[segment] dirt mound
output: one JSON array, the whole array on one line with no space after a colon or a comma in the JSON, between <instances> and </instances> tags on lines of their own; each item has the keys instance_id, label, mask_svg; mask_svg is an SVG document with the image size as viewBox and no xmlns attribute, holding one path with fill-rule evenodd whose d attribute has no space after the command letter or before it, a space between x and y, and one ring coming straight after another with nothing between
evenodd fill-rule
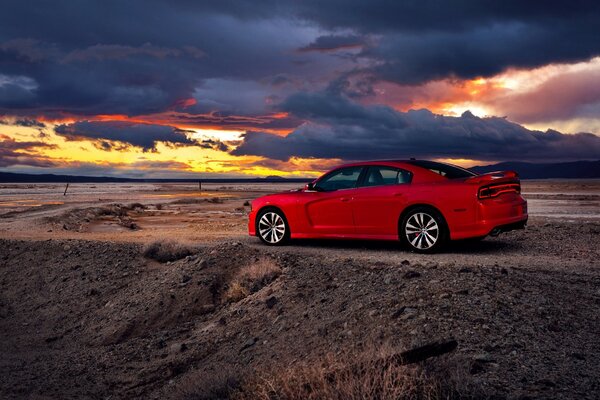
<instances>
[{"instance_id":1,"label":"dirt mound","mask_svg":"<svg viewBox=\"0 0 600 400\"><path fill-rule=\"evenodd\" d=\"M91 224L97 221L105 221L114 223L124 228L131 230L140 229L131 216L142 211L147 207L138 203L134 203L128 206L116 203L105 206L99 207L78 208L72 209L58 216L47 217L46 220L49 223L65 230L83 232Z\"/></svg>"},{"instance_id":2,"label":"dirt mound","mask_svg":"<svg viewBox=\"0 0 600 400\"><path fill-rule=\"evenodd\" d=\"M340 257L340 250L320 253L302 246L273 249L231 242L196 248L191 254L176 261L162 263L143 256L144 246L136 244L73 240L23 241L0 240L0 397L4 399L32 397L73 398L201 398L209 387L230 397L241 388L248 397L264 395L266 388L256 382L271 382L282 399L289 393L306 394L306 382L325 393L336 385L321 385L332 370L345 369L352 372L346 382L377 378L376 394L386 386L384 376L368 374L370 369L356 375L351 368L360 357L371 357L383 347L393 354L442 338L455 337L459 347L453 352L410 368L389 367L389 375L406 374L407 382L437 383L439 375L429 373L441 367L441 375L460 374L460 389L475 383L482 391L503 398L599 398L597 360L600 355L600 340L597 334L600 276L593 259L574 272L555 265L542 269L519 265L505 266L481 262L486 253L471 264L411 255L411 262L395 249L388 260ZM539 230L550 239L557 229L540 226ZM286 389L284 382L294 383Z\"/></svg>"}]
</instances>

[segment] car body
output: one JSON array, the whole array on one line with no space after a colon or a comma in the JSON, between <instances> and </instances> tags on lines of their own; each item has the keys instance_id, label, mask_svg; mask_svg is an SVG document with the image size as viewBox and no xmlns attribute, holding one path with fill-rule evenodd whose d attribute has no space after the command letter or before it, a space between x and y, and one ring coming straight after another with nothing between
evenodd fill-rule
<instances>
[{"instance_id":1,"label":"car body","mask_svg":"<svg viewBox=\"0 0 600 400\"><path fill-rule=\"evenodd\" d=\"M339 166L298 190L263 196L254 200L249 217L249 234L261 238L266 244L280 244L291 238L318 238L400 240L417 251L432 251L438 249L445 241L472 238L482 238L488 235L524 227L527 221L527 203L520 194L520 182L517 174L511 170L478 175L459 167L432 161L411 159L405 160L374 161L353 163ZM437 231L426 232L427 225L434 226ZM436 234L436 242L432 245L428 244ZM265 237L265 229L269 236Z\"/></svg>"}]
</instances>

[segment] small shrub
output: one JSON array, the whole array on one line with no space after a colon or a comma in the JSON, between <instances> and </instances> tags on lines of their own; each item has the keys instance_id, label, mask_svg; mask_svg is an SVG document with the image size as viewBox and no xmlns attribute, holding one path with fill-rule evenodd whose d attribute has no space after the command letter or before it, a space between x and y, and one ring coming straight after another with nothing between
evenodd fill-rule
<instances>
[{"instance_id":1,"label":"small shrub","mask_svg":"<svg viewBox=\"0 0 600 400\"><path fill-rule=\"evenodd\" d=\"M159 240L149 244L145 248L143 252L144 257L162 262L176 261L194 253L191 248L174 241L167 240L163 241Z\"/></svg>"},{"instance_id":2,"label":"small shrub","mask_svg":"<svg viewBox=\"0 0 600 400\"><path fill-rule=\"evenodd\" d=\"M226 293L225 300L232 302L239 301L248 295L256 292L276 279L281 273L281 269L272 259L264 258L252 264L242 267L233 277L229 284L229 288Z\"/></svg>"},{"instance_id":3,"label":"small shrub","mask_svg":"<svg viewBox=\"0 0 600 400\"><path fill-rule=\"evenodd\" d=\"M133 203L128 206L129 209L134 210L138 209L143 210L147 209L147 206L143 204L139 203Z\"/></svg>"},{"instance_id":4,"label":"small shrub","mask_svg":"<svg viewBox=\"0 0 600 400\"><path fill-rule=\"evenodd\" d=\"M246 297L249 293L248 289L246 289L239 281L235 281L230 284L225 296L228 301L232 302L236 302Z\"/></svg>"}]
</instances>

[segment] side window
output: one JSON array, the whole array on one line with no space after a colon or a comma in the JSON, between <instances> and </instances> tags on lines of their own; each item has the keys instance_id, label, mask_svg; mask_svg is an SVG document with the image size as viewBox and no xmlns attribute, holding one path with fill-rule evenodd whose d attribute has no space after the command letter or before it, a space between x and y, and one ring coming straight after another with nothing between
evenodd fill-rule
<instances>
[{"instance_id":1,"label":"side window","mask_svg":"<svg viewBox=\"0 0 600 400\"><path fill-rule=\"evenodd\" d=\"M326 191L333 191L343 189L347 189L356 187L359 178L362 171L363 167L349 167L337 170L327 175L317 182L316 185L317 190Z\"/></svg>"},{"instance_id":2,"label":"side window","mask_svg":"<svg viewBox=\"0 0 600 400\"><path fill-rule=\"evenodd\" d=\"M361 186L373 186L390 185L410 183L411 179L411 173L401 169L383 166L371 166L368 170L367 174Z\"/></svg>"}]
</instances>

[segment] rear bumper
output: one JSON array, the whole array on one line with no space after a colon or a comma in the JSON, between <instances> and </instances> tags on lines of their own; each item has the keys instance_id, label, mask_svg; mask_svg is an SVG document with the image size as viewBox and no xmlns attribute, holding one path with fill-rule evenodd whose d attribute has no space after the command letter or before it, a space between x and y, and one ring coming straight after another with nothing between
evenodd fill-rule
<instances>
[{"instance_id":1,"label":"rear bumper","mask_svg":"<svg viewBox=\"0 0 600 400\"><path fill-rule=\"evenodd\" d=\"M451 231L451 239L453 240L487 236L491 234L496 235L501 232L505 232L516 229L523 229L526 225L528 220L527 203L520 195L511 198L507 196L503 199L479 201L477 206L476 219L474 225L468 225L457 231Z\"/></svg>"},{"instance_id":2,"label":"rear bumper","mask_svg":"<svg viewBox=\"0 0 600 400\"><path fill-rule=\"evenodd\" d=\"M501 225L494 228L490 231L490 235L494 236L496 235L504 232L508 232L513 230L524 229L527 223L527 218L523 219L525 220L522 220L508 224Z\"/></svg>"}]
</instances>

